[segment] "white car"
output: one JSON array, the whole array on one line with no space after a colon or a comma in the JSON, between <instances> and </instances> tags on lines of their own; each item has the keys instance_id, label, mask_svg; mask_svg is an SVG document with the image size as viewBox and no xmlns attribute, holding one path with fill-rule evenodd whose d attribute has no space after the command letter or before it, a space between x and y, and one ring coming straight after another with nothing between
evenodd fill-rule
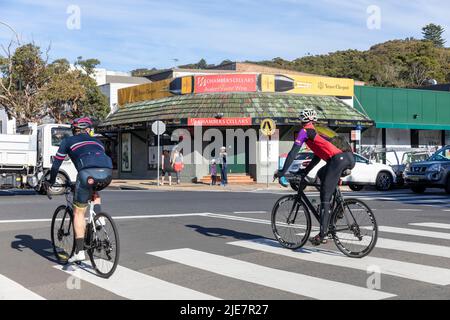
<instances>
[{"instance_id":1,"label":"white car","mask_svg":"<svg viewBox=\"0 0 450 320\"><path fill-rule=\"evenodd\" d=\"M366 186L375 186L378 191L386 191L392 188L392 187L396 182L396 175L391 166L372 162L358 154L354 154L356 163L354 168L352 170L352 174L342 179L343 183L349 186L354 191L360 191ZM295 160L289 169L290 172L296 172L301 169L304 169L310 162L314 155L309 152L303 152L298 154ZM326 164L323 160L308 174L309 180L318 182L317 171ZM291 185L294 189L296 187Z\"/></svg>"}]
</instances>

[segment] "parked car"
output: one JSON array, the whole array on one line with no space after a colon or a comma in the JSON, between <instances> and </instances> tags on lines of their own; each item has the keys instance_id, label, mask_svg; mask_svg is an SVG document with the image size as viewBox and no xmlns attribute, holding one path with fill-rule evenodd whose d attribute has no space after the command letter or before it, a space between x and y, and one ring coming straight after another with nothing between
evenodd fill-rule
<instances>
[{"instance_id":1,"label":"parked car","mask_svg":"<svg viewBox=\"0 0 450 320\"><path fill-rule=\"evenodd\" d=\"M407 165L413 162L417 162L424 161L428 159L432 156L433 152L425 148L375 148L368 154L367 158L373 162L378 163L384 163L391 166L396 175L397 181L397 186L404 186L404 181L403 174Z\"/></svg>"},{"instance_id":2,"label":"parked car","mask_svg":"<svg viewBox=\"0 0 450 320\"><path fill-rule=\"evenodd\" d=\"M439 150L426 161L422 162L415 162L407 166L405 170L404 177L406 184L416 193L421 193L425 192L426 188L444 188L446 192L450 194L450 145Z\"/></svg>"},{"instance_id":3,"label":"parked car","mask_svg":"<svg viewBox=\"0 0 450 320\"><path fill-rule=\"evenodd\" d=\"M396 175L391 166L372 162L358 154L354 154L356 163L351 175L342 179L343 183L349 186L354 191L360 191L366 186L373 185L380 191L386 191L392 188L392 187L396 182ZM289 169L290 172L297 172L298 170L306 168L314 156L312 152L300 152L297 156L293 163ZM326 164L323 160L308 174L309 181L318 182L317 171ZM290 185L294 190L298 190L298 185Z\"/></svg>"}]
</instances>

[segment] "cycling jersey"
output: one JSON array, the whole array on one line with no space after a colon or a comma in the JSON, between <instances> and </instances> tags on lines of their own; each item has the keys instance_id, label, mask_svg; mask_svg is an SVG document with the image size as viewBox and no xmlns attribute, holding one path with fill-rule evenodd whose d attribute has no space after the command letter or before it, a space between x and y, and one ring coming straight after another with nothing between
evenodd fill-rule
<instances>
[{"instance_id":1,"label":"cycling jersey","mask_svg":"<svg viewBox=\"0 0 450 320\"><path fill-rule=\"evenodd\" d=\"M318 134L313 124L312 123L308 123L301 129L296 140L294 144L300 147L305 143L314 154L324 161L330 160L333 156L349 151L344 147L339 148L332 143L330 138L323 135Z\"/></svg>"},{"instance_id":2,"label":"cycling jersey","mask_svg":"<svg viewBox=\"0 0 450 320\"><path fill-rule=\"evenodd\" d=\"M54 184L59 168L66 157L69 156L76 168L78 172L84 169L95 168L100 168L111 169L113 168L111 159L105 153L105 148L101 142L87 134L80 134L72 136L63 139L56 155L55 155L51 171L50 182Z\"/></svg>"}]
</instances>

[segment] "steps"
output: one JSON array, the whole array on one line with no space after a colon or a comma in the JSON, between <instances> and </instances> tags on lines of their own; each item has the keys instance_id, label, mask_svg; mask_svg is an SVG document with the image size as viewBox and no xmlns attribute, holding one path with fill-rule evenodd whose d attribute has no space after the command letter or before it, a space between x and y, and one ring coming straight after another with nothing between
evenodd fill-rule
<instances>
[{"instance_id":1,"label":"steps","mask_svg":"<svg viewBox=\"0 0 450 320\"><path fill-rule=\"evenodd\" d=\"M228 184L234 184L247 185L256 184L255 180L250 176L245 174L228 174L227 179L228 177ZM210 184L211 182L211 176L204 176L204 177L200 179L200 183L206 184ZM220 183L220 175L217 175L217 182Z\"/></svg>"}]
</instances>

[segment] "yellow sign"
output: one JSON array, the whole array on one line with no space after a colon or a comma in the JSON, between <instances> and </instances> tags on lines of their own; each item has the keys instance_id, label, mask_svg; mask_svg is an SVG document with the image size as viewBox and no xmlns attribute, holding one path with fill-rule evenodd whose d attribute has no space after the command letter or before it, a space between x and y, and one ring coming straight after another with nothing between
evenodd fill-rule
<instances>
[{"instance_id":1,"label":"yellow sign","mask_svg":"<svg viewBox=\"0 0 450 320\"><path fill-rule=\"evenodd\" d=\"M276 125L274 121L271 119L264 119L261 123L260 128L262 132L265 136L271 136L275 133L276 129Z\"/></svg>"},{"instance_id":2,"label":"yellow sign","mask_svg":"<svg viewBox=\"0 0 450 320\"><path fill-rule=\"evenodd\" d=\"M353 97L354 93L354 79L336 78L313 76L283 75L261 75L260 82L260 90L263 92L282 92L298 94L303 94L327 96Z\"/></svg>"}]
</instances>

